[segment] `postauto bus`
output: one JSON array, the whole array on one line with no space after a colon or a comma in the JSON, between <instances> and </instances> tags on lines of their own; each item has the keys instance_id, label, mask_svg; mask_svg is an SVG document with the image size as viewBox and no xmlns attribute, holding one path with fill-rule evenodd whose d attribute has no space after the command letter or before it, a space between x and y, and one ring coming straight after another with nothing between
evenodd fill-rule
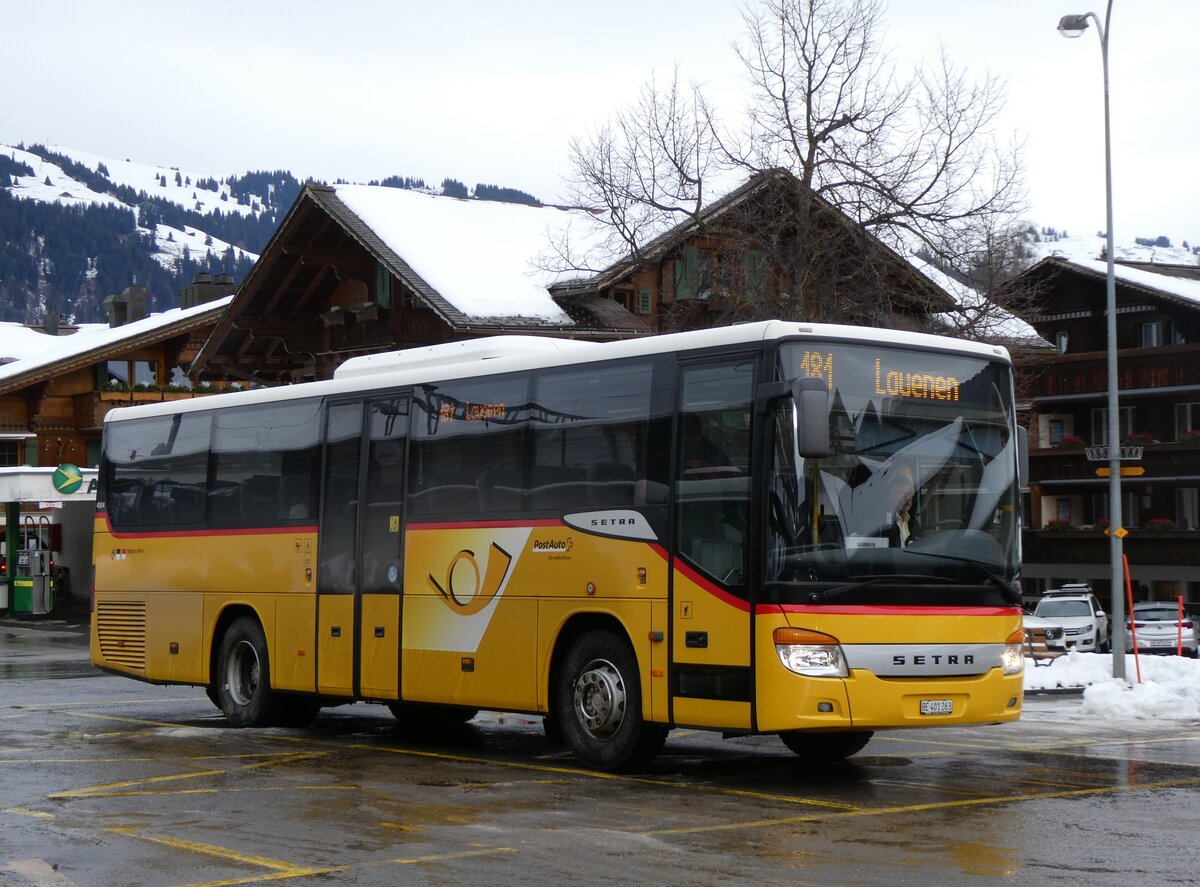
<instances>
[{"instance_id":1,"label":"postauto bus","mask_svg":"<svg viewBox=\"0 0 1200 887\"><path fill-rule=\"evenodd\" d=\"M1025 449L1015 417L1010 359L1003 348L913 333L773 321L605 344L531 337L498 337L350 359L331 380L115 410L106 417L95 527L94 663L104 670L155 683L203 685L232 726L304 725L323 707L360 700L385 704L402 720L465 721L481 709L540 714L583 763L600 769L632 768L650 761L673 727L778 735L793 752L819 760L852 756L879 729L1007 721L1019 716L1023 662L1019 578L1018 467ZM902 541L893 527L901 511L909 517Z\"/></svg>"}]
</instances>

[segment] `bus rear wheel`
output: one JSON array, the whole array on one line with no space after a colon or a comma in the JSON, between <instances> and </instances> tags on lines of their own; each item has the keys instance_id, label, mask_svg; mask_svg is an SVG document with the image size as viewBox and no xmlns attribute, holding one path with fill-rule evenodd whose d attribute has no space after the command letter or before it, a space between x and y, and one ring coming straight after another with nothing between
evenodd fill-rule
<instances>
[{"instance_id":1,"label":"bus rear wheel","mask_svg":"<svg viewBox=\"0 0 1200 887\"><path fill-rule=\"evenodd\" d=\"M643 721L640 684L636 660L630 646L610 631L599 629L586 632L573 643L564 659L555 693L555 721L561 730L563 738L577 757L587 765L604 770L634 769L646 765L662 749L668 730L663 727Z\"/></svg>"},{"instance_id":2,"label":"bus rear wheel","mask_svg":"<svg viewBox=\"0 0 1200 887\"><path fill-rule=\"evenodd\" d=\"M270 671L265 634L256 619L243 616L236 619L225 632L221 642L216 679L217 702L229 723L237 727L267 726L271 723L274 713L274 695L270 688Z\"/></svg>"},{"instance_id":3,"label":"bus rear wheel","mask_svg":"<svg viewBox=\"0 0 1200 887\"><path fill-rule=\"evenodd\" d=\"M856 731L821 733L796 731L780 733L780 737L784 744L794 753L811 762L823 763L840 761L857 753L865 747L873 735L873 731Z\"/></svg>"}]
</instances>

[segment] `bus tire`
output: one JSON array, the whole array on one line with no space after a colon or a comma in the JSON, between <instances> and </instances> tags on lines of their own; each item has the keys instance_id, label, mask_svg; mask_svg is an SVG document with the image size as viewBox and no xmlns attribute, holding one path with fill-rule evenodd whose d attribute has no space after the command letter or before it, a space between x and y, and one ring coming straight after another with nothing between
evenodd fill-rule
<instances>
[{"instance_id":1,"label":"bus tire","mask_svg":"<svg viewBox=\"0 0 1200 887\"><path fill-rule=\"evenodd\" d=\"M270 688L270 670L265 635L257 620L243 615L232 622L222 638L218 663L217 682L218 704L230 724L237 727L254 727L271 725L274 713L274 695Z\"/></svg>"},{"instance_id":2,"label":"bus tire","mask_svg":"<svg viewBox=\"0 0 1200 887\"><path fill-rule=\"evenodd\" d=\"M478 709L459 706L406 702L388 703L388 708L402 727L411 728L456 726L468 722L478 714Z\"/></svg>"},{"instance_id":3,"label":"bus tire","mask_svg":"<svg viewBox=\"0 0 1200 887\"><path fill-rule=\"evenodd\" d=\"M662 749L668 730L664 727L646 723L642 717L640 682L635 655L627 643L608 630L596 629L584 633L572 644L564 659L555 693L555 721L568 747L583 763L601 770L628 770L645 766Z\"/></svg>"},{"instance_id":4,"label":"bus tire","mask_svg":"<svg viewBox=\"0 0 1200 887\"><path fill-rule=\"evenodd\" d=\"M788 749L810 762L824 763L840 761L855 754L865 747L873 735L873 731L852 731L825 733L795 731L780 733L780 738Z\"/></svg>"}]
</instances>

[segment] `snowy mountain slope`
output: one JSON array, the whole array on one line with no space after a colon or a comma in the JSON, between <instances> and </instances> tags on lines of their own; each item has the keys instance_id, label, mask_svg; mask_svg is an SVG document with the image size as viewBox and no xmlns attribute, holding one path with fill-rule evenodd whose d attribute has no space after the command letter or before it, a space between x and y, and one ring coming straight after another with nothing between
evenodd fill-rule
<instances>
[{"instance_id":1,"label":"snowy mountain slope","mask_svg":"<svg viewBox=\"0 0 1200 887\"><path fill-rule=\"evenodd\" d=\"M107 170L103 173L110 181L204 214L214 212L249 214L262 205L261 199L250 205L242 205L230 197L228 186L219 185L216 192L197 186L202 177L159 166L105 158L68 148L49 146L54 153L63 155L93 170ZM137 207L123 202L112 194L99 192L73 177L60 166L34 153L12 146L0 145L0 152L34 169L34 176L15 176L10 193L17 198L71 206L98 204L125 206L136 213ZM255 261L257 255L223 241L202 230L189 226L182 228L159 223L155 227L155 259L169 271L186 254L197 258L209 251L219 256L232 248L237 257ZM151 229L138 224L137 233L148 237Z\"/></svg>"}]
</instances>

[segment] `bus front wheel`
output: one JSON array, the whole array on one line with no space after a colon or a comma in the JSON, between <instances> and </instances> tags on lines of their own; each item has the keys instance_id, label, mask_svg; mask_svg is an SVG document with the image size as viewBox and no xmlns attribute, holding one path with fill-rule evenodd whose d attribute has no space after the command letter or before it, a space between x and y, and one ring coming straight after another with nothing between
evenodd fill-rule
<instances>
[{"instance_id":1,"label":"bus front wheel","mask_svg":"<svg viewBox=\"0 0 1200 887\"><path fill-rule=\"evenodd\" d=\"M661 749L667 736L667 728L646 723L642 717L641 691L636 659L629 645L610 631L598 629L582 634L571 646L561 668L555 695L555 721L569 747L584 764L605 770L631 769L646 765Z\"/></svg>"},{"instance_id":2,"label":"bus front wheel","mask_svg":"<svg viewBox=\"0 0 1200 887\"><path fill-rule=\"evenodd\" d=\"M244 616L236 619L229 627L222 638L217 676L216 694L219 706L229 722L236 727L266 726L270 723L273 710L273 695L270 688L270 672L265 635L257 620Z\"/></svg>"},{"instance_id":3,"label":"bus front wheel","mask_svg":"<svg viewBox=\"0 0 1200 887\"><path fill-rule=\"evenodd\" d=\"M855 754L865 747L874 734L870 731L855 731L824 733L797 731L780 733L780 737L785 745L794 753L811 762L831 762L840 761Z\"/></svg>"}]
</instances>

